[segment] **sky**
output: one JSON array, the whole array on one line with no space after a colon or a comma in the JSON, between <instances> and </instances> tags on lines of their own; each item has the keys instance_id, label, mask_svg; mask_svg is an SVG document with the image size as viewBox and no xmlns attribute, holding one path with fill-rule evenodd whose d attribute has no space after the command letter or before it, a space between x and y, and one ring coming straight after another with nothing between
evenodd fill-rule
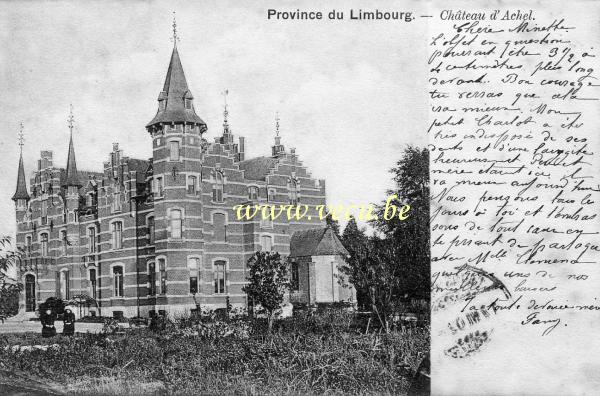
<instances>
[{"instance_id":1,"label":"sky","mask_svg":"<svg viewBox=\"0 0 600 396\"><path fill-rule=\"evenodd\" d=\"M10 199L15 190L19 148L17 140L21 121L25 132L24 160L27 179L35 167L41 150L53 150L55 166L65 167L69 134L67 123L69 104L73 104L75 121L74 138L77 162L79 170L101 170L114 141L119 143L126 156L145 159L151 157L151 140L144 127L156 113L158 94L162 88L172 49L172 12L176 12L179 52L189 86L194 96L196 113L208 124L207 140L211 141L222 132L223 90L228 89L229 121L235 136L246 136L247 158L269 154L274 134L275 114L279 111L282 142L289 150L292 146L314 177L326 180L328 204L357 205L383 201L392 184L390 170L407 144L426 144L427 99L423 90L427 77L424 65L427 35L424 23L389 21L280 21L267 19L267 9L319 11L366 9L363 2L254 2L243 4L231 1L166 2L143 1L51 2L46 1L0 2L0 108L4 119L0 134L0 219L0 235L13 235L15 227L14 203ZM407 4L390 7L392 3L371 1L368 8L406 10Z\"/></svg>"}]
</instances>

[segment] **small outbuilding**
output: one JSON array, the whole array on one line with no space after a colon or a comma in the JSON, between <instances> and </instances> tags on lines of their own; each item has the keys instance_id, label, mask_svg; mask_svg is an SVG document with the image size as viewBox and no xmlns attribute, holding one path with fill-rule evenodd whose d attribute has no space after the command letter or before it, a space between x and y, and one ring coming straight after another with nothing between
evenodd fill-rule
<instances>
[{"instance_id":1,"label":"small outbuilding","mask_svg":"<svg viewBox=\"0 0 600 396\"><path fill-rule=\"evenodd\" d=\"M290 298L292 303L304 303L309 304L347 302L355 305L356 299L356 292L354 287L349 283L348 278L339 268L344 265L349 254L333 230L329 227L296 231L291 237L290 252L292 287Z\"/></svg>"}]
</instances>

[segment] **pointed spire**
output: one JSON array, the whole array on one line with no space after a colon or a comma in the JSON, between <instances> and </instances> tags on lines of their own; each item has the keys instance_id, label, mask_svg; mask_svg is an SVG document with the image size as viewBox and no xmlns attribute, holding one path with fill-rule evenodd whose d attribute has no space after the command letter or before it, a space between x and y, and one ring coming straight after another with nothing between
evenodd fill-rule
<instances>
[{"instance_id":1,"label":"pointed spire","mask_svg":"<svg viewBox=\"0 0 600 396\"><path fill-rule=\"evenodd\" d=\"M188 86L181 62L176 43L179 39L177 31L177 25L175 19L173 21L173 36L174 46L163 88L159 95L159 108L157 114L147 126L147 128L163 123L167 124L176 123L192 123L200 126L202 131L206 131L206 124L195 112L193 105L193 96Z\"/></svg>"},{"instance_id":2,"label":"pointed spire","mask_svg":"<svg viewBox=\"0 0 600 396\"><path fill-rule=\"evenodd\" d=\"M76 163L73 141L73 130L74 124L73 107L74 106L70 105L70 114L68 118L68 125L70 132L70 137L68 153L66 173L66 177L64 182L64 186L74 186L81 187L82 185L79 179Z\"/></svg>"},{"instance_id":3,"label":"pointed spire","mask_svg":"<svg viewBox=\"0 0 600 396\"><path fill-rule=\"evenodd\" d=\"M23 161L23 157L22 153L24 142L23 129L23 125L21 122L20 126L19 139L18 138L20 149L20 155L18 169L18 174L16 190L12 198L12 200L16 202L17 200L22 199L29 200L29 196L26 183Z\"/></svg>"}]
</instances>

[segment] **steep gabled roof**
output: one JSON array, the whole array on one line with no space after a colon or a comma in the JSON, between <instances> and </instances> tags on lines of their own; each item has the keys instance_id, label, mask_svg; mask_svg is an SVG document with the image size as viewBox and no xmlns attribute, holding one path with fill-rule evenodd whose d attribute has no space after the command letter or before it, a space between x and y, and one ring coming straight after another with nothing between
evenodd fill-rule
<instances>
[{"instance_id":1,"label":"steep gabled roof","mask_svg":"<svg viewBox=\"0 0 600 396\"><path fill-rule=\"evenodd\" d=\"M193 97L188 87L184 72L176 46L174 46L163 89L159 96L159 102L165 100L165 105L163 109L159 108L154 118L146 125L148 127L158 123L163 123L181 122L201 124L205 127L205 123L195 112L193 106L189 109L185 109L185 98L192 99Z\"/></svg>"},{"instance_id":2,"label":"steep gabled roof","mask_svg":"<svg viewBox=\"0 0 600 396\"><path fill-rule=\"evenodd\" d=\"M12 198L15 201L19 199L29 199L29 195L27 189L22 154L20 156L18 170L18 174L16 190Z\"/></svg>"},{"instance_id":3,"label":"steep gabled roof","mask_svg":"<svg viewBox=\"0 0 600 396\"><path fill-rule=\"evenodd\" d=\"M311 229L296 232L292 235L290 243L290 257L318 256L329 255L339 255L346 256L349 254L339 239L330 227Z\"/></svg>"},{"instance_id":4,"label":"steep gabled roof","mask_svg":"<svg viewBox=\"0 0 600 396\"><path fill-rule=\"evenodd\" d=\"M244 178L250 180L264 181L272 168L274 167L278 160L276 158L268 157L258 157L239 162L239 166L240 170L244 170Z\"/></svg>"}]
</instances>

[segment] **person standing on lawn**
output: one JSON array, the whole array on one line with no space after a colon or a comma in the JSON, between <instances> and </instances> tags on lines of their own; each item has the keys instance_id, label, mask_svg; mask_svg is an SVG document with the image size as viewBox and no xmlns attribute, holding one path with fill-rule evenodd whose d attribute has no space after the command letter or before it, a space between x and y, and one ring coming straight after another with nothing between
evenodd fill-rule
<instances>
[{"instance_id":1,"label":"person standing on lawn","mask_svg":"<svg viewBox=\"0 0 600 396\"><path fill-rule=\"evenodd\" d=\"M64 314L63 317L63 325L64 323L63 331L63 335L68 336L74 335L75 329L75 316L73 312L69 309L66 309Z\"/></svg>"},{"instance_id":2,"label":"person standing on lawn","mask_svg":"<svg viewBox=\"0 0 600 396\"><path fill-rule=\"evenodd\" d=\"M54 315L52 309L46 309L41 312L40 316L42 327L42 337L47 338L52 337L56 335L56 330L54 324Z\"/></svg>"}]
</instances>

